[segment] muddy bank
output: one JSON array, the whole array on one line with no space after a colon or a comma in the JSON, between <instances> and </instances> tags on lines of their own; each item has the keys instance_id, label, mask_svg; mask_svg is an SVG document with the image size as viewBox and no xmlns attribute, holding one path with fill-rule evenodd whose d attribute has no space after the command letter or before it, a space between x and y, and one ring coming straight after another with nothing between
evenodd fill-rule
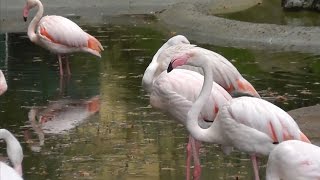
<instances>
[{"instance_id":1,"label":"muddy bank","mask_svg":"<svg viewBox=\"0 0 320 180\"><path fill-rule=\"evenodd\" d=\"M193 4L182 3L173 5L167 10L158 15L161 22L172 30L186 35L189 39L194 40L200 43L204 43L213 44L221 46L228 46L244 48L270 49L280 51L294 51L314 53L319 53L320 45L320 27L298 27L270 24L261 24L236 21L209 15L207 15L209 10L204 6L196 6Z\"/></svg>"},{"instance_id":2,"label":"muddy bank","mask_svg":"<svg viewBox=\"0 0 320 180\"><path fill-rule=\"evenodd\" d=\"M312 141L312 143L313 143L320 146L320 105L314 105L316 106L305 107L289 111L288 113L294 118L301 129Z\"/></svg>"}]
</instances>

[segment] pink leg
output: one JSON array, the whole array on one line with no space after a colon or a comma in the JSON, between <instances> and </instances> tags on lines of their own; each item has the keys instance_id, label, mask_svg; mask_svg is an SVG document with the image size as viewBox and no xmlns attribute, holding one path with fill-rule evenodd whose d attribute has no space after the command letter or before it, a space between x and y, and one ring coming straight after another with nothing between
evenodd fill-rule
<instances>
[{"instance_id":1,"label":"pink leg","mask_svg":"<svg viewBox=\"0 0 320 180\"><path fill-rule=\"evenodd\" d=\"M255 180L260 180L259 175L259 171L258 167L257 158L255 154L253 154L252 156L251 154L251 159L253 167L255 178Z\"/></svg>"},{"instance_id":2,"label":"pink leg","mask_svg":"<svg viewBox=\"0 0 320 180\"><path fill-rule=\"evenodd\" d=\"M190 180L190 170L191 154L192 149L191 145L192 147L191 139L192 141L192 137L193 136L189 135L189 140L187 146L187 155L186 170L186 180Z\"/></svg>"},{"instance_id":3,"label":"pink leg","mask_svg":"<svg viewBox=\"0 0 320 180\"><path fill-rule=\"evenodd\" d=\"M60 76L63 76L63 69L62 62L61 55L58 55L59 65L60 72Z\"/></svg>"},{"instance_id":4,"label":"pink leg","mask_svg":"<svg viewBox=\"0 0 320 180\"><path fill-rule=\"evenodd\" d=\"M201 175L201 168L199 156L199 152L201 143L200 142L196 140L190 135L191 139L191 144L193 156L194 163L194 167L193 178L195 180L199 180Z\"/></svg>"},{"instance_id":5,"label":"pink leg","mask_svg":"<svg viewBox=\"0 0 320 180\"><path fill-rule=\"evenodd\" d=\"M71 75L70 67L69 63L68 56L66 56L66 60L65 58L67 69L67 74L70 75Z\"/></svg>"}]
</instances>

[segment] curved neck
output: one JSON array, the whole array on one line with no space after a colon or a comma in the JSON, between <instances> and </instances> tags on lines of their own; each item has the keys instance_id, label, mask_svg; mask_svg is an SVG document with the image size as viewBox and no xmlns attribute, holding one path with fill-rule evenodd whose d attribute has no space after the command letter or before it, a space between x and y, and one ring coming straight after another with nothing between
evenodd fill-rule
<instances>
[{"instance_id":1,"label":"curved neck","mask_svg":"<svg viewBox=\"0 0 320 180\"><path fill-rule=\"evenodd\" d=\"M212 142L221 144L221 139L218 132L219 132L218 127L217 129L214 122L210 127L206 129L202 129L198 124L198 118L203 107L208 100L212 90L213 82L213 74L212 70L208 64L211 61L207 61L205 58L201 58L206 62L202 67L204 74L204 81L200 94L197 99L192 106L192 107L188 113L187 126L188 129L191 134L195 139L206 142Z\"/></svg>"},{"instance_id":2,"label":"curved neck","mask_svg":"<svg viewBox=\"0 0 320 180\"><path fill-rule=\"evenodd\" d=\"M44 10L43 7L42 3L39 1L35 1L37 2L38 10L35 16L30 23L28 27L28 35L29 39L33 42L36 42L37 36L35 32L36 27L38 24L40 20L43 15Z\"/></svg>"},{"instance_id":3,"label":"curved neck","mask_svg":"<svg viewBox=\"0 0 320 180\"><path fill-rule=\"evenodd\" d=\"M15 166L20 165L22 161L23 156L22 152L22 148L19 142L8 130L4 129L0 129L0 139L4 139L7 145L7 154L10 160L13 164Z\"/></svg>"}]
</instances>

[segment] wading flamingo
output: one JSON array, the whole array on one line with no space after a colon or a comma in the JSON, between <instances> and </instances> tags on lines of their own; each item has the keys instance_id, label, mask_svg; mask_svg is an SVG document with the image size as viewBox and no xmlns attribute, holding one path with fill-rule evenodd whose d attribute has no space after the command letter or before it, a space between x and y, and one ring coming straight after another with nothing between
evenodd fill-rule
<instances>
[{"instance_id":1,"label":"wading flamingo","mask_svg":"<svg viewBox=\"0 0 320 180\"><path fill-rule=\"evenodd\" d=\"M52 15L48 16L42 17L44 11L42 3L38 0L26 0L26 5L23 10L23 17L26 22L29 12L29 10L35 7L38 7L38 10L35 16L28 26L28 36L31 41L36 44L58 55L60 74L62 77L63 73L63 64L62 60L63 55L74 52L87 52L97 56L101 58L101 51L103 51L103 48L101 44L96 38L85 32L76 24L70 20L61 16ZM70 69L68 60L66 55L65 61L67 68L67 74L70 75Z\"/></svg>"},{"instance_id":2,"label":"wading flamingo","mask_svg":"<svg viewBox=\"0 0 320 180\"><path fill-rule=\"evenodd\" d=\"M253 96L260 97L259 95L250 83L242 77L242 76L238 71L227 59L220 55L216 53L209 50L191 45L187 39L187 38L181 35L177 35L169 39L157 52L154 56L151 62L145 71L144 75L142 79L142 85L145 90L150 93L154 82L156 80L160 73L166 70L171 60L174 55L194 49L200 50L211 58L213 62L211 69L215 72L213 77L216 82L223 87L233 95L237 95L246 94ZM188 143L187 148L187 179L189 179L190 159L190 154L195 154L188 150L193 150L192 144ZM203 74L202 69L197 67L189 66L182 66L181 68L190 70L198 72ZM200 164L195 164L195 169L194 174L198 174L201 169ZM197 154L194 158L194 162L200 162ZM170 115L172 116L180 121L179 117L175 117L175 112ZM189 135L189 142L194 141L193 137ZM167 110L167 106L162 106L164 112ZM201 147L200 146L200 142L195 142L198 144L197 148Z\"/></svg>"},{"instance_id":3,"label":"wading flamingo","mask_svg":"<svg viewBox=\"0 0 320 180\"><path fill-rule=\"evenodd\" d=\"M316 180L320 179L320 147L315 145L295 140L289 140L281 143L274 148L271 152L269 156L266 173L266 180Z\"/></svg>"},{"instance_id":4,"label":"wading flamingo","mask_svg":"<svg viewBox=\"0 0 320 180\"><path fill-rule=\"evenodd\" d=\"M0 139L4 139L7 145L7 154L12 164L14 169L2 162L0 162L0 179L3 180L21 180L22 178L22 167L23 153L22 148L20 144L16 138L7 130L5 129L0 129Z\"/></svg>"},{"instance_id":5,"label":"wading flamingo","mask_svg":"<svg viewBox=\"0 0 320 180\"><path fill-rule=\"evenodd\" d=\"M2 71L0 69L0 95L1 95L5 92L6 92L8 87L6 81L5 77Z\"/></svg>"},{"instance_id":6,"label":"wading flamingo","mask_svg":"<svg viewBox=\"0 0 320 180\"><path fill-rule=\"evenodd\" d=\"M154 82L151 93L150 98L150 104L155 108L161 110L167 114L171 115L177 120L184 125L186 125L187 116L188 112L191 108L192 104L196 99L200 92L203 81L203 76L196 72L183 69L177 69L170 73L165 72L167 71L162 72L159 76ZM198 117L197 122L203 128L209 127L214 119L220 107L232 98L223 88L214 82L211 82L212 86L211 93L206 102L209 106L204 107ZM193 172L194 179L200 179L201 171L199 156L198 156L200 144L197 145L192 136L189 136L189 142L187 148L187 162L186 177L188 179L190 179L190 168L191 152L194 158L194 174Z\"/></svg>"},{"instance_id":7,"label":"wading flamingo","mask_svg":"<svg viewBox=\"0 0 320 180\"><path fill-rule=\"evenodd\" d=\"M198 125L198 118L211 93L213 77L213 72L211 67L213 62L207 55L197 50L193 50L186 53L180 54L173 58L169 65L167 70L169 72L181 65L188 65L202 68L204 73L204 81L201 92L197 99L193 104L188 114L186 122L186 126L191 135L197 140L207 142L221 144L224 152L228 152L233 147L234 147L243 152L250 154L254 169L255 179L259 180L258 166L256 158L257 155L268 155L271 151L278 143L286 140L295 139L311 143L306 136L301 132L298 126L291 116L280 108L265 100L253 97L243 97L235 98L227 102L223 107L219 109L218 113L211 126L205 130Z\"/></svg>"}]
</instances>

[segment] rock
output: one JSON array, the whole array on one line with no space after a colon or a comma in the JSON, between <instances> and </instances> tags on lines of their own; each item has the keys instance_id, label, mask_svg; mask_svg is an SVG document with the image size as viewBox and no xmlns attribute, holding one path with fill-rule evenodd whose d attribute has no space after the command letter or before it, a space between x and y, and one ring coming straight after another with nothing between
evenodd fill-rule
<instances>
[{"instance_id":1,"label":"rock","mask_svg":"<svg viewBox=\"0 0 320 180\"><path fill-rule=\"evenodd\" d=\"M320 0L282 0L281 5L284 9L305 9L318 10L319 12L320 8Z\"/></svg>"}]
</instances>

